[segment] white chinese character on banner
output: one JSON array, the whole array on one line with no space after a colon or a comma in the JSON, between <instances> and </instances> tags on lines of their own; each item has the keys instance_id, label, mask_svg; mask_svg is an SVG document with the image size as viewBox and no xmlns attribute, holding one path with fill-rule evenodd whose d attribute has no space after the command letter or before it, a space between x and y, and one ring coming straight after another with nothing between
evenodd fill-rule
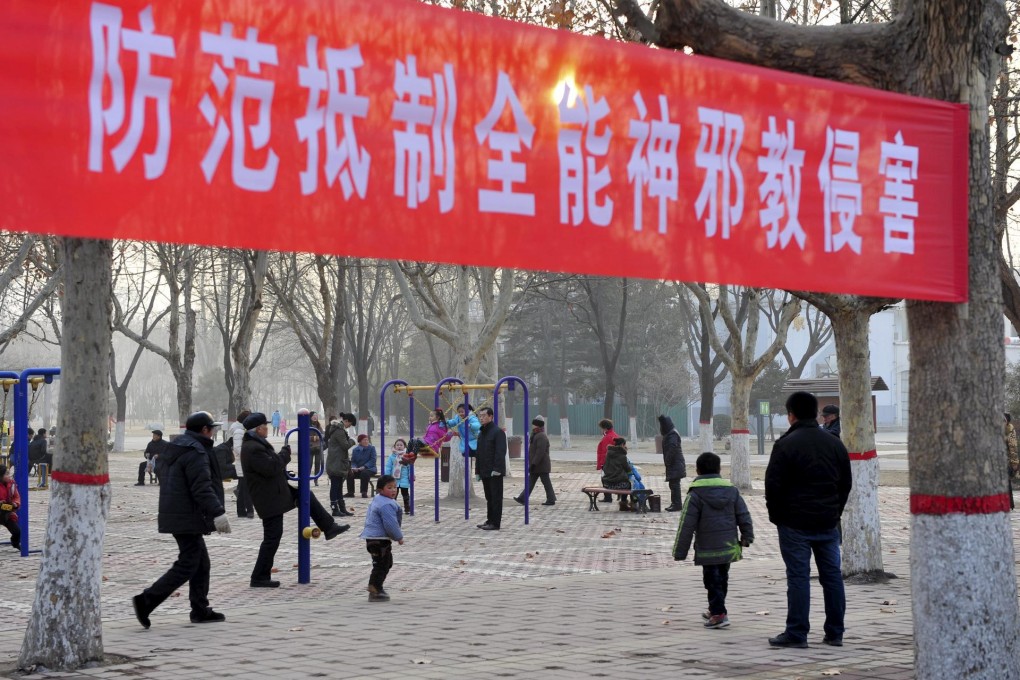
<instances>
[{"instance_id":1,"label":"white chinese character on banner","mask_svg":"<svg viewBox=\"0 0 1020 680\"><path fill-rule=\"evenodd\" d=\"M230 125L218 112L212 98L206 93L200 101L199 108L204 118L215 130L212 142L200 165L207 181L211 182L228 141L232 141L231 166L233 183L241 189L263 192L271 190L275 182L279 159L276 153L269 147L264 167L250 168L245 160L249 137L252 150L257 151L268 148L271 135L271 107L275 84L270 80L242 75L235 75L232 96L229 100ZM231 80L223 68L236 70L238 61L246 62L250 73L259 75L263 64L278 65L277 49L274 45L258 42L258 30L249 26L244 39L233 37L233 23L223 21L220 34L201 31L201 51L219 56L222 63L215 63L211 71L211 81L222 103ZM245 109L248 101L257 103L257 114L255 123L246 125Z\"/></svg>"},{"instance_id":2,"label":"white chinese character on banner","mask_svg":"<svg viewBox=\"0 0 1020 680\"><path fill-rule=\"evenodd\" d=\"M644 225L642 212L644 196L659 199L658 222L658 233L666 233L666 200L676 201L678 194L678 164L677 151L681 129L680 125L669 121L668 103L665 95L659 95L660 118L647 121L647 108L639 91L633 98L640 117L629 121L629 137L636 140L627 168L629 181L634 185L634 229L640 231Z\"/></svg>"},{"instance_id":3,"label":"white chinese character on banner","mask_svg":"<svg viewBox=\"0 0 1020 680\"><path fill-rule=\"evenodd\" d=\"M609 169L605 164L600 168L596 168L596 157L603 157L607 155L612 134L608 124L604 124L602 134L596 134L599 122L608 116L609 108L604 96L595 102L592 87L586 84L583 97L566 81L558 107L561 124L557 144L560 166L560 223L577 226L584 220L586 209L591 223L600 226L607 226L612 218L614 202L608 197L600 204L597 196L611 181Z\"/></svg>"},{"instance_id":4,"label":"white chinese character on banner","mask_svg":"<svg viewBox=\"0 0 1020 680\"><path fill-rule=\"evenodd\" d=\"M824 195L823 208L825 235L825 252L835 252L848 245L856 254L861 254L861 237L853 231L856 216L862 213L862 189L859 180L857 167L860 149L859 133L826 127L826 148L818 173L819 182ZM832 217L834 213L839 216L839 232L833 232Z\"/></svg>"},{"instance_id":5,"label":"white chinese character on banner","mask_svg":"<svg viewBox=\"0 0 1020 680\"><path fill-rule=\"evenodd\" d=\"M914 187L911 182L918 179L919 147L904 145L902 132L897 131L894 143L883 142L881 146L880 173L886 178L883 195L879 201L879 211L886 214L884 218L884 253L894 253L914 254L914 221L918 214L918 204L914 199Z\"/></svg>"},{"instance_id":6,"label":"white chinese character on banner","mask_svg":"<svg viewBox=\"0 0 1020 680\"><path fill-rule=\"evenodd\" d=\"M324 168L327 185L331 187L339 179L344 198L348 200L355 189L360 198L364 198L367 188L371 157L365 148L358 145L354 125L354 118L366 118L368 109L368 97L356 95L355 69L364 66L359 45L344 49L325 48L326 70L320 68L317 48L319 39L314 35L307 37L306 46L307 65L298 67L300 85L310 90L306 115L296 121L298 139L307 144L307 158L306 169L300 173L302 195L309 195L317 191L319 171L319 133L325 129L325 163ZM325 107L319 105L322 93L326 93Z\"/></svg>"},{"instance_id":7,"label":"white chinese character on banner","mask_svg":"<svg viewBox=\"0 0 1020 680\"><path fill-rule=\"evenodd\" d=\"M171 78L152 75L152 57L175 58L175 47L171 37L155 33L151 6L139 12L139 30L123 28L121 8L94 2L90 9L90 27L93 61L89 90L90 135L88 165L90 171L103 172L103 139L120 131L125 121L127 105L123 72L120 63L120 50L137 53L137 64L134 87L130 97L130 118L127 130L120 142L113 147L111 154L115 169L119 174L135 154L144 131L146 119L146 101L151 99L155 102L156 143L153 152L143 154L144 178L153 179L162 175L166 168L171 137L170 112ZM109 105L103 106L103 84L108 80L110 84Z\"/></svg>"},{"instance_id":8,"label":"white chinese character on banner","mask_svg":"<svg viewBox=\"0 0 1020 680\"><path fill-rule=\"evenodd\" d=\"M431 78L417 75L416 56L408 55L406 62L397 61L395 68L394 90L397 96L391 117L395 122L404 123L404 129L394 130L395 155L394 194L399 197L406 196L407 206L413 209L430 197L430 176L445 177L445 188L439 192L441 213L449 212L454 206L455 159L452 128L457 106L456 90L452 64L444 64L443 74L435 73ZM419 130L417 126L429 126L430 129Z\"/></svg>"},{"instance_id":9,"label":"white chinese character on banner","mask_svg":"<svg viewBox=\"0 0 1020 680\"><path fill-rule=\"evenodd\" d=\"M479 144L486 144L500 155L496 158L489 158L486 162L488 180L500 183L501 190L479 189L479 211L531 216L535 216L535 200L534 193L513 192L513 184L526 182L526 164L514 160L513 154L520 153L522 144L530 149L532 145L535 129L527 117L506 72L499 71L493 104L485 117L474 129ZM514 131L499 131L495 128L504 110L508 105L514 122Z\"/></svg>"},{"instance_id":10,"label":"white chinese character on banner","mask_svg":"<svg viewBox=\"0 0 1020 680\"><path fill-rule=\"evenodd\" d=\"M761 226L767 229L767 248L786 248L793 238L802 250L805 244L806 235L799 221L799 207L801 191L801 173L804 161L804 151L795 147L795 128L793 120L787 120L785 132L778 132L775 117L769 116L769 128L762 131L762 147L768 154L758 157L758 170L765 176L759 187L759 197L763 206L759 211ZM780 226L785 214L785 226Z\"/></svg>"},{"instance_id":11,"label":"white chinese character on banner","mask_svg":"<svg viewBox=\"0 0 1020 680\"><path fill-rule=\"evenodd\" d=\"M744 201L744 186L742 172L737 161L745 128L742 116L719 110L699 107L700 137L695 159L696 166L706 170L705 179L695 205L697 218L704 219L707 238L718 234L724 239L729 239L732 226L738 223L742 216ZM707 206L707 217L703 217Z\"/></svg>"}]
</instances>

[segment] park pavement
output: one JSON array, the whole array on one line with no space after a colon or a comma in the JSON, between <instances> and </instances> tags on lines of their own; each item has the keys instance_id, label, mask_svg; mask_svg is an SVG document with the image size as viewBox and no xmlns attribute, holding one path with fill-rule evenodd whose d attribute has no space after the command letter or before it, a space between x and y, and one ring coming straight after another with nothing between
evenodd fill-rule
<instances>
[{"instance_id":1,"label":"park pavement","mask_svg":"<svg viewBox=\"0 0 1020 680\"><path fill-rule=\"evenodd\" d=\"M12 671L31 609L39 556L21 557L11 548L0 549L1 587L0 674L23 678L220 678L275 677L383 678L398 673L413 678L585 678L596 677L689 678L820 678L838 674L842 678L896 679L913 677L907 489L880 489L884 565L899 578L877 585L848 585L845 647L821 645L822 603L817 582L813 583L810 649L770 649L766 638L783 631L786 585L774 526L769 524L760 488L747 497L758 537L743 561L732 567L728 604L732 626L722 630L704 629L700 615L707 605L699 566L672 561L671 551L678 513L624 514L609 506L591 513L580 487L598 482L595 471L554 473L557 505L541 507L541 489L526 526L523 509L511 499L523 483L519 462L507 484L502 531L479 532L485 501L475 498L469 521L464 518L463 502L440 501L440 523L433 520L432 465L419 463L416 515L405 519L406 545L394 547L395 565L387 581L390 603L368 603L365 588L371 563L363 542L357 539L367 501L353 498L352 530L329 542L313 541L311 584L297 584L296 512L287 514L285 538L276 559L280 589L250 589L248 579L261 537L261 522L229 515L233 533L208 537L212 568L210 602L228 618L225 623L191 624L186 589L167 600L152 616L152 629L144 630L132 615L130 599L167 569L177 554L173 538L156 532L157 486L133 486L140 454L110 454L113 500L105 538L102 595L106 664L66 673L40 671L22 675ZM38 547L42 537L48 492L31 492L32 545ZM662 477L650 474L645 479L654 490L666 489ZM314 489L321 500L329 497L325 481Z\"/></svg>"}]
</instances>

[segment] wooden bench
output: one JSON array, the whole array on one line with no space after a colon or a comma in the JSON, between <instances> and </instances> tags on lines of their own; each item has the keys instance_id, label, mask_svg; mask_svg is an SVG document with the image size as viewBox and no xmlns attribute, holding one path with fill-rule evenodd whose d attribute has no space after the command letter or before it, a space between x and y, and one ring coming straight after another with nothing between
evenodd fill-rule
<instances>
[{"instance_id":1,"label":"wooden bench","mask_svg":"<svg viewBox=\"0 0 1020 680\"><path fill-rule=\"evenodd\" d=\"M589 511L600 511L597 503L599 496L603 494L620 496L621 498L630 497L634 502L635 512L647 513L647 498L655 493L649 488L635 490L629 489L610 489L602 487L583 487L582 492L586 494L590 502Z\"/></svg>"}]
</instances>

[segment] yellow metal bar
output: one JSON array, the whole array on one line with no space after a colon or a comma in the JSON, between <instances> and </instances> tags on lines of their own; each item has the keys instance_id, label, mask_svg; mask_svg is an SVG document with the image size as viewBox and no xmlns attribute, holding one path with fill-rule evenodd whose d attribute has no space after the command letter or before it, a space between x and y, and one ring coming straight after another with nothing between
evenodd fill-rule
<instances>
[{"instance_id":1,"label":"yellow metal bar","mask_svg":"<svg viewBox=\"0 0 1020 680\"><path fill-rule=\"evenodd\" d=\"M6 392L11 386L15 385L19 382L19 379L5 378L0 380L0 385Z\"/></svg>"},{"instance_id":2,"label":"yellow metal bar","mask_svg":"<svg viewBox=\"0 0 1020 680\"><path fill-rule=\"evenodd\" d=\"M468 384L464 385L460 384L448 383L441 386L444 391L464 391L480 389L488 389L490 390L495 388L495 384ZM393 390L395 393L421 391L434 391L437 385L412 386L394 385ZM509 385L505 383L500 386L501 391L508 389Z\"/></svg>"},{"instance_id":3,"label":"yellow metal bar","mask_svg":"<svg viewBox=\"0 0 1020 680\"><path fill-rule=\"evenodd\" d=\"M33 376L28 378L28 380L33 390L37 390L39 386L45 382L45 376Z\"/></svg>"}]
</instances>

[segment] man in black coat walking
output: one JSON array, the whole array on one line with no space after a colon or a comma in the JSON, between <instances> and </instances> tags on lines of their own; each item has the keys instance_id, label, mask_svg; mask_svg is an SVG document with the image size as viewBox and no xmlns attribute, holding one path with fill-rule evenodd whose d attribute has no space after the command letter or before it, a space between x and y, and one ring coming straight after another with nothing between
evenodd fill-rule
<instances>
[{"instance_id":1,"label":"man in black coat walking","mask_svg":"<svg viewBox=\"0 0 1020 680\"><path fill-rule=\"evenodd\" d=\"M768 640L771 646L806 648L809 629L810 581L810 560L813 553L824 598L825 618L823 643L841 647L844 631L845 595L841 567L839 522L852 486L852 475L848 452L840 440L818 426L817 420L818 406L815 396L807 392L796 392L789 397L786 403L790 428L775 442L765 477L766 503L770 521L777 525L780 549L786 566L788 610L785 632Z\"/></svg>"},{"instance_id":2,"label":"man in black coat walking","mask_svg":"<svg viewBox=\"0 0 1020 680\"><path fill-rule=\"evenodd\" d=\"M660 434L662 438L662 451L665 465L666 479L670 492L670 505L666 508L666 512L679 512L683 506L683 499L681 491L681 480L686 477L686 464L682 451L681 438L670 417L663 415L659 415Z\"/></svg>"},{"instance_id":3,"label":"man in black coat walking","mask_svg":"<svg viewBox=\"0 0 1020 680\"><path fill-rule=\"evenodd\" d=\"M549 438L545 432L545 421L540 416L532 421L533 427L529 442L529 467L530 477L525 489L514 500L523 505L526 497L533 491L537 481L541 479L546 495L546 501L541 505L550 506L555 504L556 498L550 476L551 469L550 446Z\"/></svg>"},{"instance_id":4,"label":"man in black coat walking","mask_svg":"<svg viewBox=\"0 0 1020 680\"><path fill-rule=\"evenodd\" d=\"M190 414L186 422L186 431L170 444L158 458L160 485L158 532L172 534L179 545L179 556L168 572L132 600L137 620L146 628L150 627L149 614L184 583L189 582L190 620L194 623L223 622L226 616L211 609L208 601L210 562L203 536L212 532L231 533L224 507L224 495L219 466L213 453L212 431L218 425L207 411Z\"/></svg>"},{"instance_id":5,"label":"man in black coat walking","mask_svg":"<svg viewBox=\"0 0 1020 680\"><path fill-rule=\"evenodd\" d=\"M494 421L494 411L488 407L482 407L477 412L481 427L477 440L477 449L472 451L470 455L476 458L475 476L481 481L487 505L487 518L485 522L477 527L484 530L500 530L503 496L503 481L506 471L507 436Z\"/></svg>"},{"instance_id":6,"label":"man in black coat walking","mask_svg":"<svg viewBox=\"0 0 1020 680\"><path fill-rule=\"evenodd\" d=\"M280 585L279 581L271 579L272 568L283 533L283 515L296 507L298 490L289 484L286 469L291 457L290 447L285 445L278 454L266 438L269 430L269 421L263 413L256 412L249 415L244 422L245 431L241 452L241 463L255 509L263 523L263 539L257 559L250 578L250 586L260 588L274 588ZM327 541L350 529L349 525L339 525L313 494L310 494L310 515L317 526L322 529Z\"/></svg>"}]
</instances>

